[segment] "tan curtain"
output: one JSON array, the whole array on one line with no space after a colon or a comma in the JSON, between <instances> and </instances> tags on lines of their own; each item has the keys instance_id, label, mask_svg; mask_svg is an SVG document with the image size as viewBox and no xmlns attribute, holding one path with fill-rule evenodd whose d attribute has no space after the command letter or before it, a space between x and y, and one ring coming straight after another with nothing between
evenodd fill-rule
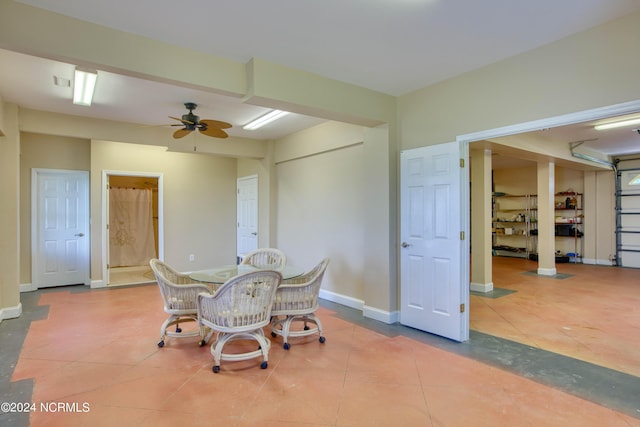
<instances>
[{"instance_id":1,"label":"tan curtain","mask_svg":"<svg viewBox=\"0 0 640 427\"><path fill-rule=\"evenodd\" d=\"M110 201L109 224L110 246L109 262L111 267L148 265L150 259L155 257L155 243L152 213L152 191L148 189L118 188L111 188L109 194Z\"/></svg>"}]
</instances>

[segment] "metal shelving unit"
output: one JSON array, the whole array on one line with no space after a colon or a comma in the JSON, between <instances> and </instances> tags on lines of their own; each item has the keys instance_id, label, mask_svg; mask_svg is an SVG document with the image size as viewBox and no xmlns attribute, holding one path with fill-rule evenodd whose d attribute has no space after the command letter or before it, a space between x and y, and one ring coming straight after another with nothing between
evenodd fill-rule
<instances>
[{"instance_id":1,"label":"metal shelving unit","mask_svg":"<svg viewBox=\"0 0 640 427\"><path fill-rule=\"evenodd\" d=\"M581 262L583 254L582 244L583 230L583 202L583 194L571 191L556 193L556 203L555 210L556 214L555 229L556 238L572 238L574 242L573 251L573 256L569 256L569 261L572 257L574 263Z\"/></svg>"},{"instance_id":2,"label":"metal shelving unit","mask_svg":"<svg viewBox=\"0 0 640 427\"><path fill-rule=\"evenodd\" d=\"M492 220L492 238L493 254L497 256L508 256L513 257L528 258L532 248L531 232L532 226L531 195L514 195L499 193L493 193Z\"/></svg>"}]
</instances>

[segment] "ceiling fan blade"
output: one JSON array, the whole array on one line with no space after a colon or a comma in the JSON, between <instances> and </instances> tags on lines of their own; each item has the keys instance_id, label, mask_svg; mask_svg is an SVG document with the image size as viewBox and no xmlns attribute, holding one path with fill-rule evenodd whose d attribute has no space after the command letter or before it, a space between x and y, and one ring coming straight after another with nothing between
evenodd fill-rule
<instances>
[{"instance_id":1,"label":"ceiling fan blade","mask_svg":"<svg viewBox=\"0 0 640 427\"><path fill-rule=\"evenodd\" d=\"M200 129L200 132L205 135L212 137L219 138L227 138L228 134L224 131L220 129L218 129L214 127L215 128L212 128Z\"/></svg>"},{"instance_id":2,"label":"ceiling fan blade","mask_svg":"<svg viewBox=\"0 0 640 427\"><path fill-rule=\"evenodd\" d=\"M204 119L199 122L204 124L209 128L227 129L232 127L233 126L229 123L216 120Z\"/></svg>"},{"instance_id":3,"label":"ceiling fan blade","mask_svg":"<svg viewBox=\"0 0 640 427\"><path fill-rule=\"evenodd\" d=\"M181 122L187 124L194 124L196 123L186 120L181 119L183 118L172 117L174 116L168 116L169 118L180 121Z\"/></svg>"},{"instance_id":4,"label":"ceiling fan blade","mask_svg":"<svg viewBox=\"0 0 640 427\"><path fill-rule=\"evenodd\" d=\"M192 131L182 128L184 129L178 129L178 130L174 132L173 137L176 139L181 138L189 134Z\"/></svg>"}]
</instances>

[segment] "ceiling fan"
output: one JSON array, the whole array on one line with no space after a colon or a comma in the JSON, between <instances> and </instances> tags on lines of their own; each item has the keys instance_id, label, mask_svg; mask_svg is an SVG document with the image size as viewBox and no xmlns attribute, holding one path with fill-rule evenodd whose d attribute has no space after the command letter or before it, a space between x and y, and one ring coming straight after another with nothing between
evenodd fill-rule
<instances>
[{"instance_id":1,"label":"ceiling fan","mask_svg":"<svg viewBox=\"0 0 640 427\"><path fill-rule=\"evenodd\" d=\"M196 110L197 104L190 102L188 102L183 105L189 110L189 113L184 115L180 118L169 116L170 119L178 120L181 124L173 124L170 126L182 126L184 127L174 132L173 137L177 139L185 136L197 129L201 133L208 136L218 138L227 138L228 134L222 129L227 129L232 127L232 125L226 122L216 120L204 119L200 120L199 116L193 114L193 110Z\"/></svg>"}]
</instances>

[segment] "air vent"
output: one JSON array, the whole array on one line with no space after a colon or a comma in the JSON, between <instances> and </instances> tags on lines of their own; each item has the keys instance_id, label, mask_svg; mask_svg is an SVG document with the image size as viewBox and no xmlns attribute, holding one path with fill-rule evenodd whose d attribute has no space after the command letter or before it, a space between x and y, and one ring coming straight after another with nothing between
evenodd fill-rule
<instances>
[{"instance_id":1,"label":"air vent","mask_svg":"<svg viewBox=\"0 0 640 427\"><path fill-rule=\"evenodd\" d=\"M71 86L71 82L70 79L65 78L57 76L54 76L53 78L55 86L65 87L69 87Z\"/></svg>"}]
</instances>

